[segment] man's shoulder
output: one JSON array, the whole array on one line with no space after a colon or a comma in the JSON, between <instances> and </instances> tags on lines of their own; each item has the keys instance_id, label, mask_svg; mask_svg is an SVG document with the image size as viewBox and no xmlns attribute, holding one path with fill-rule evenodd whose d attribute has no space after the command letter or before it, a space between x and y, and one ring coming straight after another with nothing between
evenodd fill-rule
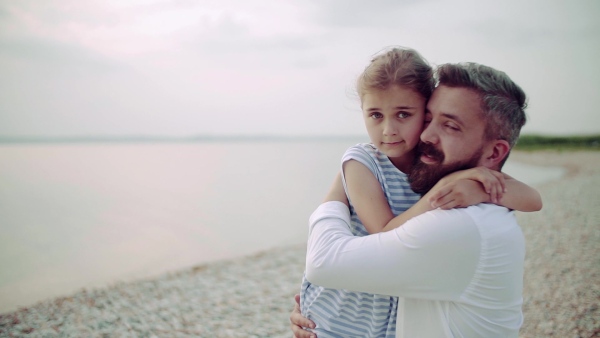
<instances>
[{"instance_id":1,"label":"man's shoulder","mask_svg":"<svg viewBox=\"0 0 600 338\"><path fill-rule=\"evenodd\" d=\"M432 210L414 218L418 221L444 225L445 226L455 224L472 224L478 226L497 223L504 224L512 223L516 224L516 220L514 216L514 212L502 206L485 203L482 203L464 208L456 208L447 210L439 209Z\"/></svg>"},{"instance_id":2,"label":"man's shoulder","mask_svg":"<svg viewBox=\"0 0 600 338\"><path fill-rule=\"evenodd\" d=\"M484 218L491 217L514 217L514 212L506 207L490 203L482 203L474 205L464 208L457 208L457 209L470 215L473 217L479 218L484 217Z\"/></svg>"},{"instance_id":3,"label":"man's shoulder","mask_svg":"<svg viewBox=\"0 0 600 338\"><path fill-rule=\"evenodd\" d=\"M417 216L408 221L403 227L411 227L418 228L423 227L430 228L436 232L454 231L460 228L475 230L476 226L473 218L469 212L467 212L466 208L458 208L446 210L440 209L439 208L427 212Z\"/></svg>"},{"instance_id":4,"label":"man's shoulder","mask_svg":"<svg viewBox=\"0 0 600 338\"><path fill-rule=\"evenodd\" d=\"M455 209L460 213L463 213L471 218L483 238L491 238L501 233L512 232L516 235L520 235L521 231L520 227L516 219L514 211L502 206L486 203L482 203L464 208Z\"/></svg>"},{"instance_id":5,"label":"man's shoulder","mask_svg":"<svg viewBox=\"0 0 600 338\"><path fill-rule=\"evenodd\" d=\"M484 240L494 238L500 234L510 234L507 238L516 238L522 236L521 230L512 211L504 207L491 204L479 204L464 208L456 208L447 210L437 209L430 211L415 217L403 225L404 230L414 235L419 234L424 234L449 241L457 241L458 244L465 238Z\"/></svg>"}]
</instances>

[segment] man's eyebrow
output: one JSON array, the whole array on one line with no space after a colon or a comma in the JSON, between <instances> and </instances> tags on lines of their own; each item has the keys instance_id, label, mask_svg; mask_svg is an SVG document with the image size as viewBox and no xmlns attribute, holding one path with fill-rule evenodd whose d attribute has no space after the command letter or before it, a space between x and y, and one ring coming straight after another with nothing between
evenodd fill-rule
<instances>
[{"instance_id":1,"label":"man's eyebrow","mask_svg":"<svg viewBox=\"0 0 600 338\"><path fill-rule=\"evenodd\" d=\"M449 119L453 120L462 125L464 125L464 123L457 115L446 113L442 113L442 117L443 116Z\"/></svg>"}]
</instances>

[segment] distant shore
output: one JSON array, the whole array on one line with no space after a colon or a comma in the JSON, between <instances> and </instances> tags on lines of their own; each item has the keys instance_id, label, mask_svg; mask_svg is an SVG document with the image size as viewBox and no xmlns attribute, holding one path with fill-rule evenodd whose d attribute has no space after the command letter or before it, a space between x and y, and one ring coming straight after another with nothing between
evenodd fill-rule
<instances>
[{"instance_id":1,"label":"distant shore","mask_svg":"<svg viewBox=\"0 0 600 338\"><path fill-rule=\"evenodd\" d=\"M223 261L200 266L151 279L111 285L105 288L87 290L41 302L29 307L0 315L0 336L54 337L65 336L82 336L233 337L290 337L288 317L293 304L293 295L298 293L304 265L305 245L272 250L235 260ZM513 161L542 166L560 166L566 168L566 175L558 180L536 185L543 197L544 207L541 212L528 214L521 213L517 216L527 241L523 313L526 317L519 337L592 337L600 334L600 213L600 151L542 151L528 152L516 151L510 156Z\"/></svg>"},{"instance_id":2,"label":"distant shore","mask_svg":"<svg viewBox=\"0 0 600 338\"><path fill-rule=\"evenodd\" d=\"M115 135L111 136L105 135L69 136L16 136L10 137L0 136L0 145L5 144L67 144L71 143L80 144L90 144L105 143L109 144L130 143L185 143L208 142L333 142L347 140L353 142L368 142L368 138L364 135L251 135L200 135L178 136L136 135ZM515 150L600 150L600 135L580 135L560 136L528 134L521 136Z\"/></svg>"}]
</instances>

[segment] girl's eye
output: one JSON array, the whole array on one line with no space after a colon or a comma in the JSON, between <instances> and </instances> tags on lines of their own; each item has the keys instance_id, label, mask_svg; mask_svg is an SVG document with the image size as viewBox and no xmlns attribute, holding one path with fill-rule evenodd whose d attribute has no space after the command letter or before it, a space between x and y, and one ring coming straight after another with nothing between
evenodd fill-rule
<instances>
[{"instance_id":1,"label":"girl's eye","mask_svg":"<svg viewBox=\"0 0 600 338\"><path fill-rule=\"evenodd\" d=\"M374 119L378 119L382 117L382 114L377 112L374 112L370 114L370 117Z\"/></svg>"},{"instance_id":2,"label":"girl's eye","mask_svg":"<svg viewBox=\"0 0 600 338\"><path fill-rule=\"evenodd\" d=\"M399 112L397 116L402 119L404 119L410 117L411 115L405 112Z\"/></svg>"}]
</instances>

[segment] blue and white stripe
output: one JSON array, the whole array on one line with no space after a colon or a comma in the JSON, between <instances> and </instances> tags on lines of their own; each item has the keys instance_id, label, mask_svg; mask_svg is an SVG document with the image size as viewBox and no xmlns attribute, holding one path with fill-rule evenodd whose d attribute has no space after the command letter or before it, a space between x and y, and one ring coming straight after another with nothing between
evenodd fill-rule
<instances>
[{"instance_id":1,"label":"blue and white stripe","mask_svg":"<svg viewBox=\"0 0 600 338\"><path fill-rule=\"evenodd\" d=\"M387 296L325 288L309 283L304 275L301 290L301 310L304 315L316 323L318 327L314 330L319 338L336 337L395 337L398 298ZM388 200L392 212L397 215L405 211L418 201L420 197L410 189L406 174L397 169L385 155L379 151L371 144L359 144L348 149L342 159L342 163L351 159L356 160L365 165L377 178ZM368 234L351 205L351 231L356 236L363 236ZM355 268L360 269L360 265Z\"/></svg>"}]
</instances>

